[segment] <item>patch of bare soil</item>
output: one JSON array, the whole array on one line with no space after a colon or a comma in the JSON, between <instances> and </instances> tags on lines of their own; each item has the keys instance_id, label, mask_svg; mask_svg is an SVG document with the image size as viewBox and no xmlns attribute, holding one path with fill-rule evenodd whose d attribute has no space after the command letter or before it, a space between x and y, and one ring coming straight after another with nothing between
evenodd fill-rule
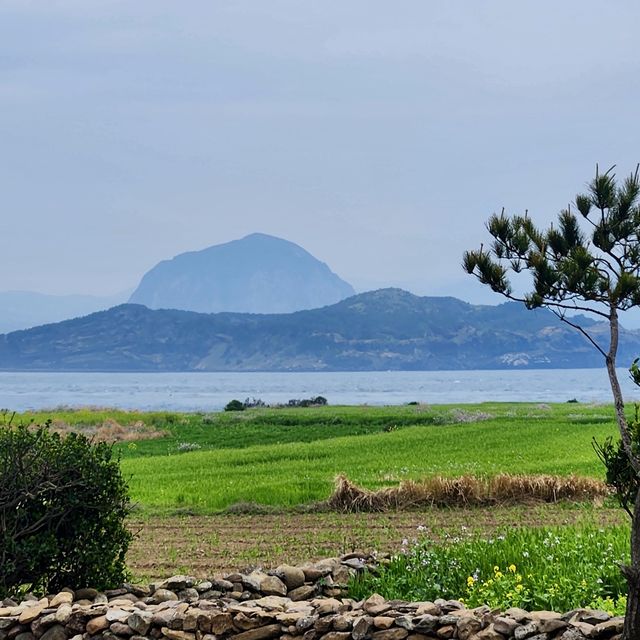
<instances>
[{"instance_id":1,"label":"patch of bare soil","mask_svg":"<svg viewBox=\"0 0 640 640\"><path fill-rule=\"evenodd\" d=\"M205 578L236 570L244 571L258 567L270 568L282 563L295 564L354 551L398 552L404 541L411 541L426 536L436 539L456 535L467 529L486 536L509 527L563 525L586 523L604 526L624 523L627 516L621 509L595 506L572 506L564 504L476 508L428 509L416 512L360 513L292 513L261 515L232 514L205 516L174 516L131 519L130 526L137 534L128 554L128 564L136 580L146 582L181 573Z\"/></svg>"}]
</instances>

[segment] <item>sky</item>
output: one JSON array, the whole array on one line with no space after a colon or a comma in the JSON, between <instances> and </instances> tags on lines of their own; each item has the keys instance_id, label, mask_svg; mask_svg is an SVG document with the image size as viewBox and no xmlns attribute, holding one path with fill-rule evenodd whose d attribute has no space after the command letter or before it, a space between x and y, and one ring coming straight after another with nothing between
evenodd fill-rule
<instances>
[{"instance_id":1,"label":"sky","mask_svg":"<svg viewBox=\"0 0 640 640\"><path fill-rule=\"evenodd\" d=\"M0 291L27 290L45 293L110 295L135 287L143 274L161 260L261 231L299 243L359 291L398 285L419 295L452 295L473 302L502 302L461 269L462 252L489 240L483 224L493 212L528 213L541 224L547 225L593 177L596 163L627 175L640 160L640 56L637 43L640 3L630 1L396 0L216 0L212 1L0 0L0 236Z\"/></svg>"}]
</instances>

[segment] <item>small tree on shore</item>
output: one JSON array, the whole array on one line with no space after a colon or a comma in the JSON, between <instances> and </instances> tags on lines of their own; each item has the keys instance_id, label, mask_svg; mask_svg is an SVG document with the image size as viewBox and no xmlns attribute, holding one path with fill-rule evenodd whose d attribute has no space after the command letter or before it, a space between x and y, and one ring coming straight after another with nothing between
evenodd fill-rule
<instances>
[{"instance_id":1,"label":"small tree on shore","mask_svg":"<svg viewBox=\"0 0 640 640\"><path fill-rule=\"evenodd\" d=\"M640 304L640 182L638 169L621 182L617 183L613 168L603 174L596 170L596 177L589 183L587 193L576 195L575 204L560 212L557 225L542 230L535 226L528 214L508 216L503 212L490 217L486 226L492 238L490 248L464 252L463 269L506 298L524 303L528 309L543 307L550 309L559 319L579 331L603 357L609 377L621 442L620 447L635 478L640 478L640 455L634 444L633 431L625 417L623 397L616 371L616 360L619 338L619 312ZM621 568L628 582L628 597L623 636L625 640L640 640L640 484L635 483L633 499L631 537L631 563ZM569 314L574 312L593 314L609 324L608 344L601 344ZM520 294L513 289L510 275L529 274L528 293Z\"/></svg>"}]
</instances>

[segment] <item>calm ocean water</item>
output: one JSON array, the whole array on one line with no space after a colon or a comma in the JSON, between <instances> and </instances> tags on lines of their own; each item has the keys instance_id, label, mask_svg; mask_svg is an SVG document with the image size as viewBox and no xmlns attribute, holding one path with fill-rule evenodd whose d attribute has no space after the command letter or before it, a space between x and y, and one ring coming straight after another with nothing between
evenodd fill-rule
<instances>
[{"instance_id":1,"label":"calm ocean water","mask_svg":"<svg viewBox=\"0 0 640 640\"><path fill-rule=\"evenodd\" d=\"M112 407L146 410L214 411L222 408L231 399L259 398L268 403L286 402L290 399L323 395L332 404L351 404L390 405L416 401L428 403L471 403L485 401L563 402L574 398L581 402L611 402L611 396L606 373L603 369L500 371L378 372L296 373L22 373L0 372L0 407L18 411L58 407L62 405ZM640 398L640 390L631 383L626 369L619 372L625 398L630 401Z\"/></svg>"}]
</instances>

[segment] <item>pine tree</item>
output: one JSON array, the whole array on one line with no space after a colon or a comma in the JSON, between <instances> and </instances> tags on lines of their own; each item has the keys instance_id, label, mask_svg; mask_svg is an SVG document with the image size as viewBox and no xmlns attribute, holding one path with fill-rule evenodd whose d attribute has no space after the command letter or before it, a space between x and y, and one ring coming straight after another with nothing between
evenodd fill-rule
<instances>
[{"instance_id":1,"label":"pine tree","mask_svg":"<svg viewBox=\"0 0 640 640\"><path fill-rule=\"evenodd\" d=\"M640 458L634 451L632 430L626 419L622 394L616 371L616 360L619 338L619 313L640 304L640 190L639 167L622 182L617 182L613 167L603 174L596 170L596 177L589 183L587 193L576 196L574 205L560 211L556 227L552 223L547 230L538 228L526 212L522 215L492 214L486 226L492 238L490 247L464 253L463 268L493 290L507 298L524 303L528 309L546 307L555 313L560 320L575 328L602 354L607 369L621 442L621 446L636 479L640 478ZM625 640L640 640L640 491L636 490L632 509L631 548L631 563L621 568L628 582L628 597L623 636ZM592 314L609 324L608 344L599 343L575 318L575 312ZM511 283L515 273L526 280L528 292L520 295Z\"/></svg>"}]
</instances>

